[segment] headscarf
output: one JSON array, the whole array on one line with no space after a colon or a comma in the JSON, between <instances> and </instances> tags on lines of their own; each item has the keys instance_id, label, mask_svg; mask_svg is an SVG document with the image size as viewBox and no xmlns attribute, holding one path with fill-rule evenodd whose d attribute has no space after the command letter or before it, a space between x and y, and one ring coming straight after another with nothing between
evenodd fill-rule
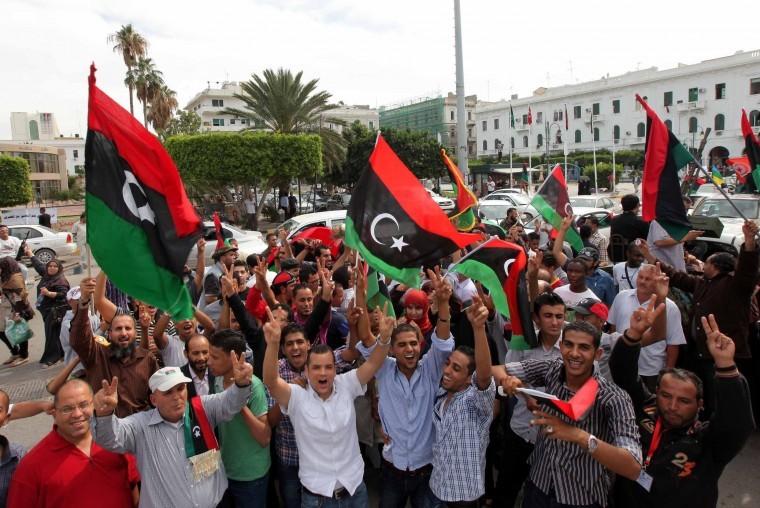
<instances>
[{"instance_id":1,"label":"headscarf","mask_svg":"<svg viewBox=\"0 0 760 508\"><path fill-rule=\"evenodd\" d=\"M67 292L70 287L70 284L66 278L64 272L64 268L61 262L56 259L51 259L45 266L45 272L42 276L38 285L38 289L44 287L51 289L56 286L65 286ZM55 264L58 268L58 272L54 275L49 275L48 268L51 264Z\"/></svg>"},{"instance_id":2,"label":"headscarf","mask_svg":"<svg viewBox=\"0 0 760 508\"><path fill-rule=\"evenodd\" d=\"M424 291L417 289L409 289L403 297L403 304L405 308L410 305L414 305L422 308L422 318L412 320L407 316L407 320L414 321L419 327L423 335L426 335L433 327L433 326L429 318L429 305L428 296Z\"/></svg>"}]
</instances>

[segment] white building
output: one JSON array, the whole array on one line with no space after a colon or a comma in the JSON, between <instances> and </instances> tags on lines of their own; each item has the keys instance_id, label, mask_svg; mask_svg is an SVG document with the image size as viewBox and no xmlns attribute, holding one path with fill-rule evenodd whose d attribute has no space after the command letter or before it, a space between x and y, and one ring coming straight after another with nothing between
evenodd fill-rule
<instances>
[{"instance_id":1,"label":"white building","mask_svg":"<svg viewBox=\"0 0 760 508\"><path fill-rule=\"evenodd\" d=\"M0 141L0 143L30 144L58 149L62 149L65 153L65 162L68 175L83 174L85 161L85 139L78 134L67 136L61 135L54 113L43 113L11 112L11 141Z\"/></svg>"},{"instance_id":2,"label":"white building","mask_svg":"<svg viewBox=\"0 0 760 508\"><path fill-rule=\"evenodd\" d=\"M346 105L339 103L337 107L321 114L322 125L341 134L344 127L341 124L330 122L330 119L335 119L342 120L348 126L358 121L362 125L370 129L379 129L379 114L377 109L373 109L366 105Z\"/></svg>"},{"instance_id":3,"label":"white building","mask_svg":"<svg viewBox=\"0 0 760 508\"><path fill-rule=\"evenodd\" d=\"M655 67L584 83L550 88L538 88L532 97L488 103L479 103L477 107L477 153L479 157L497 154L497 141L503 145L502 155L507 158L511 143L514 154L526 156L531 152L535 155L545 154L548 146L551 156L561 156L563 149L562 138L567 135L568 151L599 149L645 149L646 114L635 100L636 93L645 98L680 141L689 147L698 147L706 127L712 128L703 153L705 157L716 148L733 156L740 155L744 147L740 125L741 109L746 109L753 126L760 126L760 50L749 52L738 52L733 55L660 71ZM510 105L514 113L515 129L509 128ZM529 126L527 120L529 108L532 114L533 125ZM568 131L564 132L567 113Z\"/></svg>"}]
</instances>

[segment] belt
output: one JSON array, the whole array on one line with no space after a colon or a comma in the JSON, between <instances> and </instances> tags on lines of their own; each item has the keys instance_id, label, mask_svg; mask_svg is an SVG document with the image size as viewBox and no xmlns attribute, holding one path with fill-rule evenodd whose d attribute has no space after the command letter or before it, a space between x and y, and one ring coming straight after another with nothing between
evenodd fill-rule
<instances>
[{"instance_id":1,"label":"belt","mask_svg":"<svg viewBox=\"0 0 760 508\"><path fill-rule=\"evenodd\" d=\"M432 473L432 464L428 464L417 469L413 470L401 470L397 468L390 462L384 459L382 461L384 466L394 473L401 476L410 477L429 475Z\"/></svg>"},{"instance_id":2,"label":"belt","mask_svg":"<svg viewBox=\"0 0 760 508\"><path fill-rule=\"evenodd\" d=\"M309 494L316 497L327 499L334 499L338 500L346 498L351 496L347 489L342 487L335 489L332 496L326 496L310 491L309 489L302 485L302 488Z\"/></svg>"}]
</instances>

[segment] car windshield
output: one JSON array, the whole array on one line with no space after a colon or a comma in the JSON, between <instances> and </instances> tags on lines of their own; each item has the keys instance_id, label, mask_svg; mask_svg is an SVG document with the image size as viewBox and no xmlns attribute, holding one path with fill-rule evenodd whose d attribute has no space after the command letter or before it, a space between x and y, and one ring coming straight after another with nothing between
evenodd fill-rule
<instances>
[{"instance_id":1,"label":"car windshield","mask_svg":"<svg viewBox=\"0 0 760 508\"><path fill-rule=\"evenodd\" d=\"M479 207L479 211L486 219L495 220L499 221L504 219L509 208L513 207L513 205L506 203L481 203Z\"/></svg>"},{"instance_id":2,"label":"car windshield","mask_svg":"<svg viewBox=\"0 0 760 508\"><path fill-rule=\"evenodd\" d=\"M697 207L694 211L693 215L710 217L731 218L742 218L730 203L725 198L705 198ZM759 216L760 206L760 201L756 200L740 199L736 199L732 201L745 217L756 220Z\"/></svg>"},{"instance_id":3,"label":"car windshield","mask_svg":"<svg viewBox=\"0 0 760 508\"><path fill-rule=\"evenodd\" d=\"M596 207L596 198L583 198L571 197L570 202L573 207L586 208L592 208Z\"/></svg>"}]
</instances>

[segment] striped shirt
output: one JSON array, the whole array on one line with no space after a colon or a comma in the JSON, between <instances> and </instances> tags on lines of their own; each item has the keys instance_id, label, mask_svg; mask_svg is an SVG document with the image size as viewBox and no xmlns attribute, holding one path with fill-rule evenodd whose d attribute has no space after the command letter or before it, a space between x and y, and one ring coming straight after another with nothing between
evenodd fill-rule
<instances>
[{"instance_id":1,"label":"striped shirt","mask_svg":"<svg viewBox=\"0 0 760 508\"><path fill-rule=\"evenodd\" d=\"M529 479L545 494L554 491L557 503L572 505L590 505L596 503L603 507L607 506L607 498L613 482L613 473L605 468L586 451L576 444L555 439L548 439L543 433L539 433L535 448L529 459L531 466ZM597 399L587 416L581 421L573 422L557 411L547 407L542 410L559 417L563 421L580 428L607 443L628 450L638 462L642 462L641 449L633 405L628 394L595 371L594 376L599 384ZM533 386L546 386L545 391L563 400L569 400L574 393L565 385L563 361L559 358L554 360L527 360L505 365L508 373Z\"/></svg>"}]
</instances>

